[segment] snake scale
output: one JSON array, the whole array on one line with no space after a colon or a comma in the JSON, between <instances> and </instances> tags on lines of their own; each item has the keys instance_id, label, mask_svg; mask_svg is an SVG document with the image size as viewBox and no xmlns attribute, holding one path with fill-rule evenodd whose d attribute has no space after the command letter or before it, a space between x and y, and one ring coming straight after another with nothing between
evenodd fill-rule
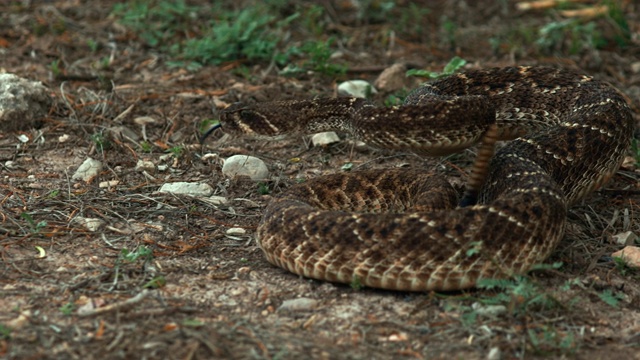
<instances>
[{"instance_id":1,"label":"snake scale","mask_svg":"<svg viewBox=\"0 0 640 360\"><path fill-rule=\"evenodd\" d=\"M469 71L445 77L421 86L408 95L403 105L389 108L373 106L365 100L347 97L231 105L221 112L220 126L226 133L252 135L304 134L330 130L346 132L372 146L390 149L407 150L423 155L445 155L485 141L491 128L499 140L510 140L485 162L476 161L487 173L480 172L479 189L467 206L461 206L453 189L445 180L426 169L379 169L349 172L323 176L292 186L269 203L257 230L258 243L271 263L305 277L341 283L357 283L370 287L408 291L448 291L475 287L479 278L497 278L525 272L548 257L563 236L568 208L605 183L619 167L630 144L633 128L631 111L622 96L610 85L570 70L536 66L496 68Z\"/></svg>"}]
</instances>

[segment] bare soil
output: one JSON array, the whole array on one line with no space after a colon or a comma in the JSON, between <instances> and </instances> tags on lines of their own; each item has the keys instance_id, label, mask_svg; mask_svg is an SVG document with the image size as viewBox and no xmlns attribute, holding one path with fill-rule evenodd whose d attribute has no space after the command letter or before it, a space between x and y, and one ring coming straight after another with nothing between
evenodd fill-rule
<instances>
[{"instance_id":1,"label":"bare soil","mask_svg":"<svg viewBox=\"0 0 640 360\"><path fill-rule=\"evenodd\" d=\"M0 131L0 359L210 359L276 359L521 358L640 359L640 272L616 265L609 254L621 248L612 238L628 230L640 235L640 174L632 154L609 184L570 211L567 235L548 263L563 262L561 268L533 272L518 284L532 291L485 289L446 294L395 292L355 288L301 278L267 263L252 236L268 200L300 179L336 172L349 162L353 168L427 166L445 175L453 184L463 185L472 151L445 159L422 159L414 155L353 146L343 133L341 142L324 148L310 147L300 138L275 141L227 137L216 131L201 148L198 141L204 119L215 119L219 108L234 102L335 95L336 81L358 78L374 81L382 70L397 62L438 71L456 54L469 61L467 68L529 64L544 64L574 68L611 83L627 95L637 121L640 102L640 8L636 1L619 1L632 35L628 44L587 47L571 52L570 40L561 38L550 56L537 51L522 31L565 19L556 10L516 11L514 1L422 1L413 3L430 10L420 32L399 32L391 42L389 32L410 2L398 1L390 17L376 21L360 21L356 9L341 1L318 2L325 10L326 32L341 38L338 61L350 67L346 75L337 77L310 74L297 78L279 76L276 67L266 63L229 62L192 71L167 66L168 56L149 47L109 15L115 1L5 1L0 7L0 70L45 83L56 100L48 117L22 131ZM270 168L272 180L261 185L245 178L224 178L220 160L236 153L261 157ZM206 199L157 193L162 184L176 181L204 182L230 202L215 205ZM105 165L97 178L87 184L70 177L88 156ZM613 37L616 29L607 18L596 20L603 37ZM95 218L105 222L99 230L90 231L78 218ZM134 254L148 248L150 258L126 259L122 249ZM305 297L316 301L291 307L283 302ZM145 115L154 121L142 128L134 120ZM292 43L306 40L303 32L290 34ZM390 94L381 91L372 100L380 104ZM229 228L245 228L246 234L227 234ZM139 160L152 162L151 168L136 168ZM57 60L62 73L54 74L51 63ZM408 89L422 80L406 79ZM304 8L309 2L291 2Z\"/></svg>"}]
</instances>

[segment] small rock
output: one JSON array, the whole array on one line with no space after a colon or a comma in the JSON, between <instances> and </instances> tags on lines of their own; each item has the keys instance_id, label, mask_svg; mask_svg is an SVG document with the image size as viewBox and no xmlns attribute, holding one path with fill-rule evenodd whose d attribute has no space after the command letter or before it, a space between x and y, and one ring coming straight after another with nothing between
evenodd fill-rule
<instances>
[{"instance_id":1,"label":"small rock","mask_svg":"<svg viewBox=\"0 0 640 360\"><path fill-rule=\"evenodd\" d=\"M487 360L498 360L502 359L502 357L500 349L497 347L492 347L487 355Z\"/></svg>"},{"instance_id":2,"label":"small rock","mask_svg":"<svg viewBox=\"0 0 640 360\"><path fill-rule=\"evenodd\" d=\"M264 162L260 159L255 157L244 155L235 155L226 159L222 168L222 173L228 177L243 176L247 176L256 181L266 180L269 176L269 172Z\"/></svg>"},{"instance_id":3,"label":"small rock","mask_svg":"<svg viewBox=\"0 0 640 360\"><path fill-rule=\"evenodd\" d=\"M311 141L314 146L326 146L340 141L340 139L336 133L331 131L332 132L324 132L315 134L311 137Z\"/></svg>"},{"instance_id":4,"label":"small rock","mask_svg":"<svg viewBox=\"0 0 640 360\"><path fill-rule=\"evenodd\" d=\"M70 139L70 136L68 134L64 134L58 137L58 141L61 143L64 143Z\"/></svg>"},{"instance_id":5,"label":"small rock","mask_svg":"<svg viewBox=\"0 0 640 360\"><path fill-rule=\"evenodd\" d=\"M205 197L210 196L213 192L213 188L209 185L205 183L179 182L173 183L166 183L160 188L159 192L164 193L181 194L194 196L198 197Z\"/></svg>"},{"instance_id":6,"label":"small rock","mask_svg":"<svg viewBox=\"0 0 640 360\"><path fill-rule=\"evenodd\" d=\"M315 309L318 305L318 301L314 299L302 297L301 298L291 299L283 301L282 305L276 311L287 311L294 312L307 311Z\"/></svg>"},{"instance_id":7,"label":"small rock","mask_svg":"<svg viewBox=\"0 0 640 360\"><path fill-rule=\"evenodd\" d=\"M9 73L0 74L0 129L3 131L25 130L36 125L39 120L46 116L53 102L52 98L49 91L41 82L28 80Z\"/></svg>"},{"instance_id":8,"label":"small rock","mask_svg":"<svg viewBox=\"0 0 640 360\"><path fill-rule=\"evenodd\" d=\"M99 218L89 218L83 217L77 216L79 217L74 218L74 222L75 222L83 226L88 230L92 232L94 232L98 231L101 227L105 225L105 221Z\"/></svg>"},{"instance_id":9,"label":"small rock","mask_svg":"<svg viewBox=\"0 0 640 360\"><path fill-rule=\"evenodd\" d=\"M640 62L635 62L631 64L631 69L633 73L640 73Z\"/></svg>"},{"instance_id":10,"label":"small rock","mask_svg":"<svg viewBox=\"0 0 640 360\"><path fill-rule=\"evenodd\" d=\"M139 159L135 167L135 170L139 172L139 171L143 171L154 172L156 168L154 163L150 161Z\"/></svg>"},{"instance_id":11,"label":"small rock","mask_svg":"<svg viewBox=\"0 0 640 360\"><path fill-rule=\"evenodd\" d=\"M226 232L227 235L245 235L246 233L246 229L238 227L232 227L234 228L229 228Z\"/></svg>"},{"instance_id":12,"label":"small rock","mask_svg":"<svg viewBox=\"0 0 640 360\"><path fill-rule=\"evenodd\" d=\"M612 257L622 258L628 266L636 268L640 268L640 247L632 246L626 246L625 248L612 254Z\"/></svg>"},{"instance_id":13,"label":"small rock","mask_svg":"<svg viewBox=\"0 0 640 360\"><path fill-rule=\"evenodd\" d=\"M214 196L210 196L209 199L210 203L214 205L223 205L227 203L228 203L228 199L223 196L219 196L213 195Z\"/></svg>"},{"instance_id":14,"label":"small rock","mask_svg":"<svg viewBox=\"0 0 640 360\"><path fill-rule=\"evenodd\" d=\"M99 161L91 158L87 158L80 166L72 176L72 179L77 180L82 180L88 183L92 181L98 174L102 169L102 163Z\"/></svg>"},{"instance_id":15,"label":"small rock","mask_svg":"<svg viewBox=\"0 0 640 360\"><path fill-rule=\"evenodd\" d=\"M112 180L108 181L103 181L99 183L99 188L109 188L117 185L121 182L118 180Z\"/></svg>"},{"instance_id":16,"label":"small rock","mask_svg":"<svg viewBox=\"0 0 640 360\"><path fill-rule=\"evenodd\" d=\"M632 231L628 231L626 232L620 233L613 236L613 238L616 244L625 246L629 245L633 245L634 242L638 240L638 236L633 232Z\"/></svg>"},{"instance_id":17,"label":"small rock","mask_svg":"<svg viewBox=\"0 0 640 360\"><path fill-rule=\"evenodd\" d=\"M398 90L403 88L405 84L406 74L405 76L407 70L405 64L397 63L385 69L378 77L374 83L375 87L383 91L390 92Z\"/></svg>"},{"instance_id":18,"label":"small rock","mask_svg":"<svg viewBox=\"0 0 640 360\"><path fill-rule=\"evenodd\" d=\"M342 83L338 85L338 93L341 94L361 98L368 98L370 94L374 94L378 92L370 83L364 80L351 80Z\"/></svg>"}]
</instances>

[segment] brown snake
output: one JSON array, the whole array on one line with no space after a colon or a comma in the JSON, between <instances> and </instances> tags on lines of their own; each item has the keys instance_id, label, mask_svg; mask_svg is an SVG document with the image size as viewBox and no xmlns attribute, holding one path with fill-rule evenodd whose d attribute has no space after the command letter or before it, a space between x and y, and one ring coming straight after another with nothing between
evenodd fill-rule
<instances>
[{"instance_id":1,"label":"brown snake","mask_svg":"<svg viewBox=\"0 0 640 360\"><path fill-rule=\"evenodd\" d=\"M466 72L431 82L413 91L402 106L387 108L375 107L360 99L350 98L268 102L250 105L234 104L221 112L221 127L226 133L263 135L300 134L334 130L347 132L375 147L408 150L425 155L442 155L462 150L479 141L492 145L488 129L496 129L499 140L513 139L492 156L487 169L486 160L477 160L475 164L489 173L478 172L465 201L470 206L457 206L456 193L447 182L422 169L377 169L323 176L291 187L271 201L257 230L258 243L270 262L290 271L311 278L344 283L356 281L365 286L408 291L453 290L474 287L480 278L504 277L525 272L548 257L563 236L568 208L607 181L618 168L629 146L633 128L631 112L622 96L611 85L571 71L544 67L510 67ZM474 189L477 185L479 189L476 205Z\"/></svg>"}]
</instances>

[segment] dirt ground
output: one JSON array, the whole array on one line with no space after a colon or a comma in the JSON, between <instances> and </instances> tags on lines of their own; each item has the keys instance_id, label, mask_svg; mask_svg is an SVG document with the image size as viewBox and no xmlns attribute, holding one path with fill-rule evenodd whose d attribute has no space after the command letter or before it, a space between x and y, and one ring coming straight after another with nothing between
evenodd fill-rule
<instances>
[{"instance_id":1,"label":"dirt ground","mask_svg":"<svg viewBox=\"0 0 640 360\"><path fill-rule=\"evenodd\" d=\"M266 61L227 61L193 70L168 66L169 55L148 45L110 14L116 2L87 0L7 1L0 4L0 71L43 82L56 99L46 118L19 131L0 130L0 358L15 359L305 359L386 359L409 358L506 359L519 358L640 359L640 272L615 263L609 254L621 248L613 237L629 230L640 236L640 175L633 151L610 183L570 210L567 235L548 263L562 262L563 266L534 272L500 289L484 289L453 293L407 293L355 288L301 278L268 264L252 237L267 201L300 179L338 172L348 163L355 168L406 166L434 168L456 185L463 184L473 151L444 159L427 159L354 145L344 133L341 142L325 147L312 147L298 137L277 141L228 137L216 131L201 148L198 141L204 120L217 118L217 110L233 102L336 95L336 83L350 78L372 81L394 62L439 72L456 55L468 60L467 68L529 64L546 64L577 69L614 85L627 96L637 122L640 103L640 6L636 1L592 2L575 6L582 9L605 4L619 4L630 33L625 43L607 42L594 46L577 30L538 48L539 28L566 20L559 8L547 10L516 10L516 1L400 1L382 18L364 16L348 1L318 1L323 14L315 18L322 30L312 35L304 30L287 34L289 44L335 36L334 62L347 65L346 75L307 73L294 77L279 75L280 66ZM271 173L271 181L258 184L246 178L227 179L221 174L221 160L237 153L263 158ZM181 181L210 184L215 195L229 200L222 204L206 198L158 193L162 184ZM72 180L71 176L87 157L103 162L103 170L91 182ZM606 16L593 19L600 38L613 40L620 34L619 23ZM403 16L419 9L427 9L420 25L402 23ZM313 2L289 1L290 12L299 11L303 18ZM381 105L392 92L382 90L371 99ZM424 80L408 77L404 84L409 89ZM251 1L228 2L229 8L252 5ZM82 218L101 222L98 229L89 228ZM207 1L188 1L193 5L205 5ZM151 118L141 127L139 117Z\"/></svg>"}]
</instances>

